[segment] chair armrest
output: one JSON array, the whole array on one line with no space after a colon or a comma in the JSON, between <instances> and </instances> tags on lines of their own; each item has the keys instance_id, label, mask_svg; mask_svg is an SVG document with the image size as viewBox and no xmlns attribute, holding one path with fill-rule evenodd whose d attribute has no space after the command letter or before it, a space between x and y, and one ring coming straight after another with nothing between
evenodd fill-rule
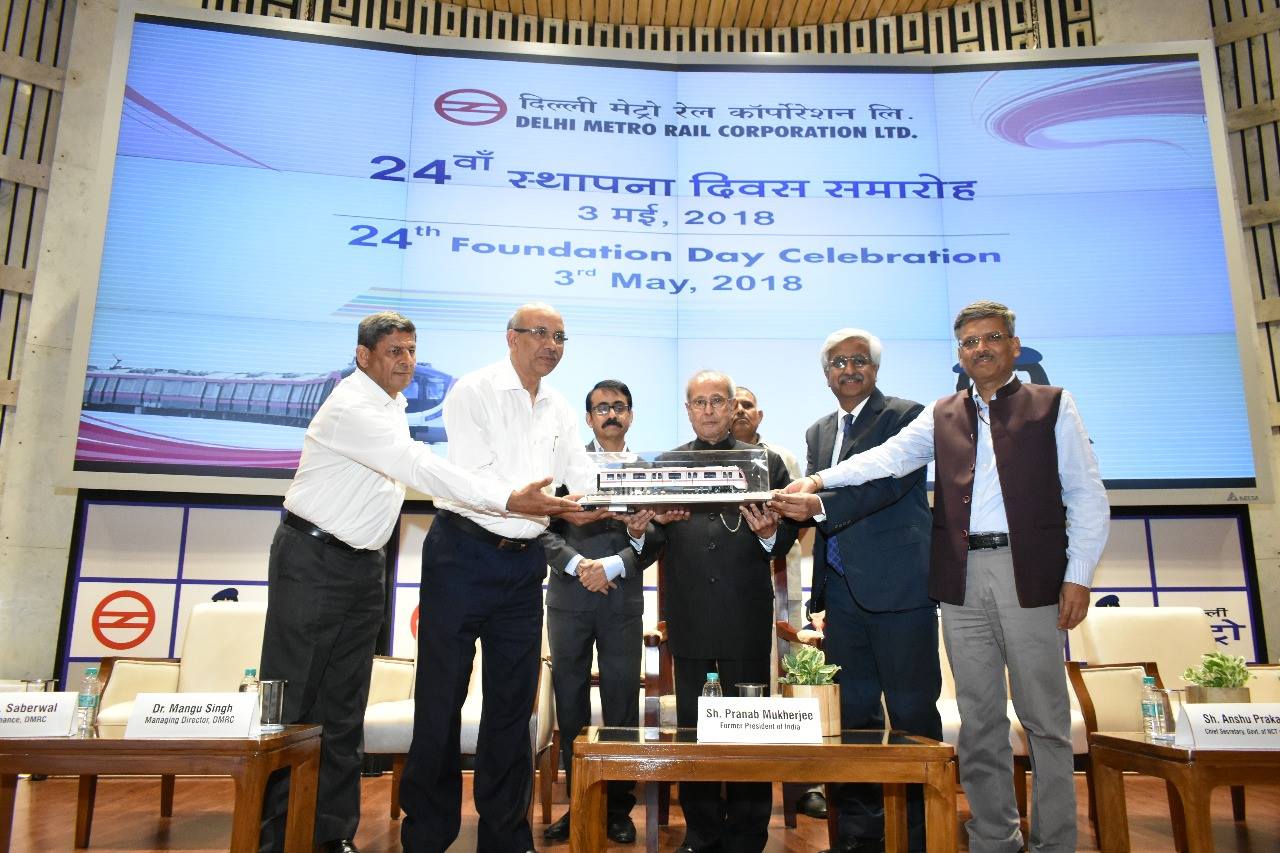
<instances>
[{"instance_id":1,"label":"chair armrest","mask_svg":"<svg viewBox=\"0 0 1280 853\"><path fill-rule=\"evenodd\" d=\"M177 690L179 670L179 661L175 659L150 659L104 658L100 672L104 674L104 685L100 701L100 709L134 700L138 693L171 693Z\"/></svg>"},{"instance_id":2,"label":"chair armrest","mask_svg":"<svg viewBox=\"0 0 1280 853\"><path fill-rule=\"evenodd\" d=\"M646 631L643 636L644 647L644 691L646 696L657 696L674 692L669 647L667 643L667 632L665 622L659 622L654 630Z\"/></svg>"},{"instance_id":3,"label":"chair armrest","mask_svg":"<svg viewBox=\"0 0 1280 853\"><path fill-rule=\"evenodd\" d=\"M414 664L412 659L382 656L374 656L367 707L383 702L404 700L411 697L414 680Z\"/></svg>"},{"instance_id":4,"label":"chair armrest","mask_svg":"<svg viewBox=\"0 0 1280 853\"><path fill-rule=\"evenodd\" d=\"M791 643L811 646L821 649L824 638L822 632L811 629L796 629L787 621L777 621L775 625L777 636L781 639Z\"/></svg>"}]
</instances>

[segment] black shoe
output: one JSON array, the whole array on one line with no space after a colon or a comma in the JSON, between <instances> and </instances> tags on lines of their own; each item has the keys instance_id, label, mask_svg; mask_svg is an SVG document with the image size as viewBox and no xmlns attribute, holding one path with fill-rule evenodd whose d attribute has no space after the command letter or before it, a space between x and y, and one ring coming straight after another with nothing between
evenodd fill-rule
<instances>
[{"instance_id":1,"label":"black shoe","mask_svg":"<svg viewBox=\"0 0 1280 853\"><path fill-rule=\"evenodd\" d=\"M633 822L627 814L608 814L606 832L609 839L615 843L626 844L634 843L636 836L636 830Z\"/></svg>"},{"instance_id":2,"label":"black shoe","mask_svg":"<svg viewBox=\"0 0 1280 853\"><path fill-rule=\"evenodd\" d=\"M545 840L559 842L568 840L570 835L570 813L566 812L562 817L547 826L542 833Z\"/></svg>"},{"instance_id":3,"label":"black shoe","mask_svg":"<svg viewBox=\"0 0 1280 853\"><path fill-rule=\"evenodd\" d=\"M827 801L824 795L817 791L808 791L798 798L795 805L797 813L816 819L826 819L828 815Z\"/></svg>"},{"instance_id":4,"label":"black shoe","mask_svg":"<svg viewBox=\"0 0 1280 853\"><path fill-rule=\"evenodd\" d=\"M326 853L359 853L358 849L351 839L338 839L325 842L319 846Z\"/></svg>"}]
</instances>

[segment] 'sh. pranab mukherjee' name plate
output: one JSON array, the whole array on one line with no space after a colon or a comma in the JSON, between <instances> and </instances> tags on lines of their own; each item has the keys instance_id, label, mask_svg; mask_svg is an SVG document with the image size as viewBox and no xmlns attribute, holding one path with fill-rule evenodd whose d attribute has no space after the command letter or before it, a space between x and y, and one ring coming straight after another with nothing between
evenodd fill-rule
<instances>
[{"instance_id":1,"label":"'sh. pranab mukherjee' name plate","mask_svg":"<svg viewBox=\"0 0 1280 853\"><path fill-rule=\"evenodd\" d=\"M757 698L729 698L699 697L697 735L699 742L722 743L823 743L819 716L818 700L810 698L761 697Z\"/></svg>"},{"instance_id":2,"label":"'sh. pranab mukherjee' name plate","mask_svg":"<svg viewBox=\"0 0 1280 853\"><path fill-rule=\"evenodd\" d=\"M1175 730L1175 744L1189 748L1204 749L1280 750L1280 703L1223 703L1219 704L1183 704L1180 709Z\"/></svg>"},{"instance_id":3,"label":"'sh. pranab mukherjee' name plate","mask_svg":"<svg viewBox=\"0 0 1280 853\"><path fill-rule=\"evenodd\" d=\"M74 692L22 692L18 693L0 693L0 737L11 738L65 737L70 734L78 695Z\"/></svg>"},{"instance_id":4,"label":"'sh. pranab mukherjee' name plate","mask_svg":"<svg viewBox=\"0 0 1280 853\"><path fill-rule=\"evenodd\" d=\"M244 738L253 735L251 728L259 713L257 692L243 693L141 693L136 697L125 734L125 738Z\"/></svg>"}]
</instances>

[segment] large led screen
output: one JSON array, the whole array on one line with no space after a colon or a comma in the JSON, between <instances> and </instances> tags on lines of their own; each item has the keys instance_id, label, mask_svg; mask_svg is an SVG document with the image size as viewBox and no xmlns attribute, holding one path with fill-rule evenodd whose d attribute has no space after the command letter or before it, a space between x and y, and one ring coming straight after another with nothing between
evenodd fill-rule
<instances>
[{"instance_id":1,"label":"large led screen","mask_svg":"<svg viewBox=\"0 0 1280 853\"><path fill-rule=\"evenodd\" d=\"M818 359L821 340L839 326L865 327L885 341L879 385L887 394L930 401L961 385L950 321L972 299L996 298L1017 310L1023 380L1061 385L1075 393L1109 487L1254 487L1255 469L1200 65L1194 55L1021 64L791 64L722 56L723 64L621 62L590 56L466 53L143 18L134 21L75 453L76 470L288 478L310 416L352 363L357 319L375 310L398 309L418 323L420 367L408 393L413 434L444 451L440 403L457 377L506 355L503 326L519 303L546 300L564 313L569 342L551 381L578 406L590 385L607 376L628 382L636 398L632 448L664 449L692 437L682 405L684 379L700 368L722 369L755 392L765 413L762 436L803 456L805 427L835 408Z\"/></svg>"}]
</instances>

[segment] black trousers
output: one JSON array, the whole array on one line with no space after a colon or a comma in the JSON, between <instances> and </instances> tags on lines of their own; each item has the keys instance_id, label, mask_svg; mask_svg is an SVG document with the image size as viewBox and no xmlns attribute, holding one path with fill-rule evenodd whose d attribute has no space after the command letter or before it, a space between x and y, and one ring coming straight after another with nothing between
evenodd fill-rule
<instances>
[{"instance_id":1,"label":"black trousers","mask_svg":"<svg viewBox=\"0 0 1280 853\"><path fill-rule=\"evenodd\" d=\"M505 552L465 534L438 517L426 537L423 550L414 732L401 785L401 799L406 815L401 828L402 845L410 853L443 853L457 837L460 828L462 788L460 744L461 708L466 698L478 637L481 643L483 708L474 768L474 798L478 817L477 853L521 853L534 848L527 812L531 797L533 764L529 726L536 690L541 649L542 583L546 573L545 551L535 542L522 552Z\"/></svg>"},{"instance_id":2,"label":"black trousers","mask_svg":"<svg viewBox=\"0 0 1280 853\"><path fill-rule=\"evenodd\" d=\"M567 786L571 791L573 739L580 730L591 723L590 697L592 652L595 648L599 666L602 720L606 726L635 727L639 725L639 698L643 627L641 614L625 615L613 612L605 596L600 596L600 606L589 611L547 608L547 621L558 726L561 734L561 755ZM635 803L633 780L607 782L607 809L610 814L629 814Z\"/></svg>"},{"instance_id":3,"label":"black trousers","mask_svg":"<svg viewBox=\"0 0 1280 853\"><path fill-rule=\"evenodd\" d=\"M323 726L315 827L316 843L355 836L360 816L360 774L363 755L363 723L376 640L385 614L385 559L382 551L349 552L323 543L282 524L276 531L271 548L268 572L268 604L259 677L286 680L283 723L314 723ZM263 851L283 850L289 783L287 769L272 775L265 792L260 846Z\"/></svg>"},{"instance_id":4,"label":"black trousers","mask_svg":"<svg viewBox=\"0 0 1280 853\"><path fill-rule=\"evenodd\" d=\"M843 667L836 677L840 687L842 728L880 728L884 723L880 695L882 691L893 729L941 740L943 730L936 704L941 689L936 609L932 606L901 611L874 612L863 609L854 598L845 579L828 570L823 648L828 661ZM880 838L884 831L882 787L873 783L841 784L835 793L841 838ZM910 851L924 850L925 839L923 792L919 784L907 786L908 843Z\"/></svg>"},{"instance_id":5,"label":"black trousers","mask_svg":"<svg viewBox=\"0 0 1280 853\"><path fill-rule=\"evenodd\" d=\"M698 850L718 844L727 853L760 853L767 843L772 787L771 783L715 782L681 782L679 796L687 827L684 845ZM697 727L697 703L708 672L718 671L725 696L736 696L737 683L757 683L770 684L775 681L769 659L707 659L676 657L674 663L678 726ZM726 796L721 796L722 783Z\"/></svg>"}]
</instances>

